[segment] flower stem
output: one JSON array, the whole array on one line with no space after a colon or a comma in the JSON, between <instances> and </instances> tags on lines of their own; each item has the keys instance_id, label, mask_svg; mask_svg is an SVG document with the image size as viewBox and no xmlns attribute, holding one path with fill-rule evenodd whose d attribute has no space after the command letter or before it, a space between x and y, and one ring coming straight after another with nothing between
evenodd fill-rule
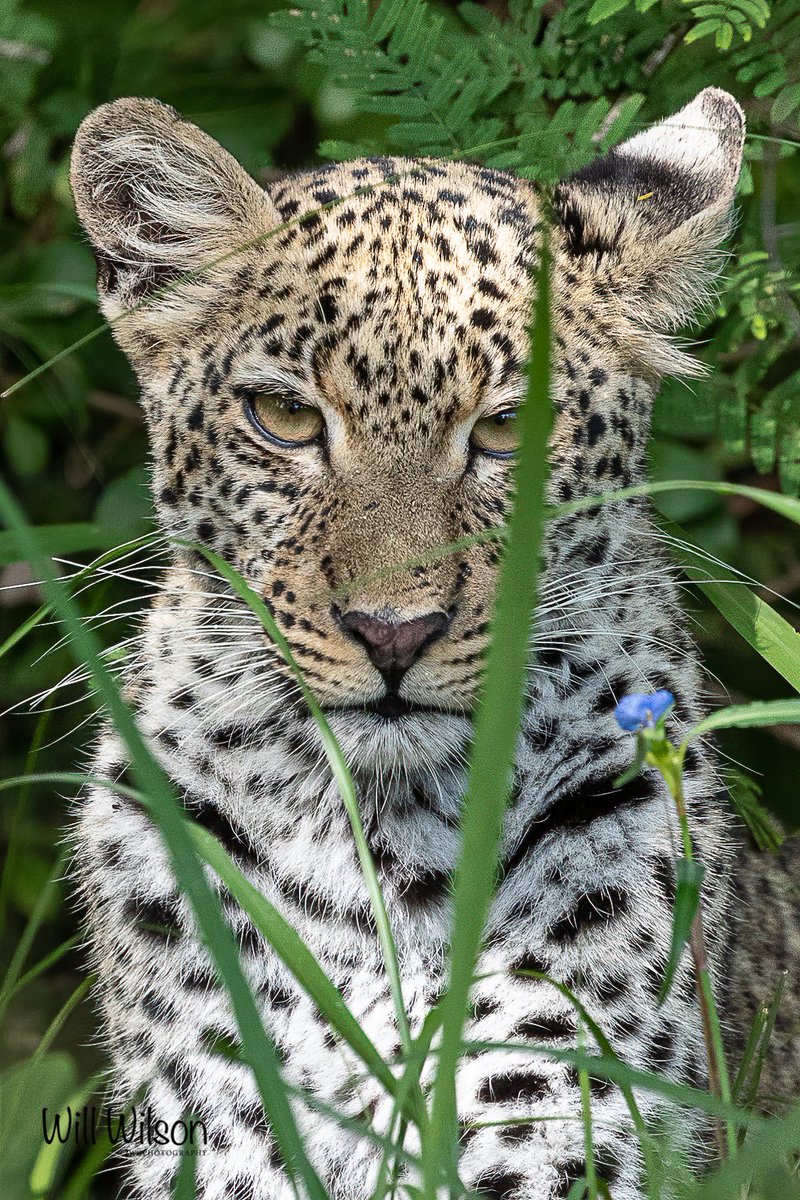
<instances>
[{"instance_id":1,"label":"flower stem","mask_svg":"<svg viewBox=\"0 0 800 1200\"><path fill-rule=\"evenodd\" d=\"M711 974L707 953L701 902L693 920L689 943L694 967L696 988L701 1013L708 1064L709 1085L715 1096L729 1104L733 1102L719 1016L713 993ZM688 822L683 784L682 754L667 743L671 752L668 756L659 756L658 765L674 800L681 830L685 857L690 861L694 861L694 849ZM721 1158L735 1157L737 1149L736 1133L731 1121L726 1121L725 1136L718 1119L715 1123L716 1138Z\"/></svg>"}]
</instances>

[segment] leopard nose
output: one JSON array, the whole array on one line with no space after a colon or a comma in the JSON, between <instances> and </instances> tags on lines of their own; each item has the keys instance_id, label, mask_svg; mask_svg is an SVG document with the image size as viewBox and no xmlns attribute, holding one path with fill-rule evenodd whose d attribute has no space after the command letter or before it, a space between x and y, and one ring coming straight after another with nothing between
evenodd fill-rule
<instances>
[{"instance_id":1,"label":"leopard nose","mask_svg":"<svg viewBox=\"0 0 800 1200\"><path fill-rule=\"evenodd\" d=\"M373 665L389 680L407 671L434 639L442 634L450 622L449 614L439 611L432 612L407 620L393 622L362 611L351 611L343 614L336 614L340 623L352 637L363 645Z\"/></svg>"}]
</instances>

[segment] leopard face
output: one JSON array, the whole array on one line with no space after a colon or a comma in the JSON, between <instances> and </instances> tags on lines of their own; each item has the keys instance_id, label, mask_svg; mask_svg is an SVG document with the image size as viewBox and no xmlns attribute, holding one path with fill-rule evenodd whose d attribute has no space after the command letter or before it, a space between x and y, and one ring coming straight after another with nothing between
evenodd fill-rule
<instances>
[{"instance_id":1,"label":"leopard face","mask_svg":"<svg viewBox=\"0 0 800 1200\"><path fill-rule=\"evenodd\" d=\"M154 489L160 522L168 533L209 546L231 562L266 600L317 698L345 728L382 729L424 722L429 737L441 715L469 716L478 693L498 574L498 542L476 538L504 522L512 495L516 412L524 399L534 271L547 224L553 253L554 403L551 498L622 486L638 476L644 453L650 399L661 373L692 368L666 335L688 314L707 285L713 253L727 226L742 140L741 112L730 98L710 89L674 118L641 135L567 182L546 202L530 182L470 164L378 159L310 170L261 190L217 144L156 101L117 101L87 118L76 142L72 178L78 211L98 257L101 304L138 375L151 437Z\"/></svg>"},{"instance_id":2,"label":"leopard face","mask_svg":"<svg viewBox=\"0 0 800 1200\"><path fill-rule=\"evenodd\" d=\"M152 424L158 498L164 524L219 550L266 599L320 702L334 709L377 707L380 715L399 715L412 706L465 713L473 704L491 610L497 549L491 542L425 560L430 553L501 522L513 466L503 447L505 414L521 400L537 215L532 191L496 174L466 167L409 171L406 164L391 162L317 173L277 188L272 198L283 220L349 195L325 214L285 230L231 263L218 300L231 317L223 331L206 324L170 352L167 371L148 404L162 410ZM482 433L493 435L500 452L476 447Z\"/></svg>"}]
</instances>

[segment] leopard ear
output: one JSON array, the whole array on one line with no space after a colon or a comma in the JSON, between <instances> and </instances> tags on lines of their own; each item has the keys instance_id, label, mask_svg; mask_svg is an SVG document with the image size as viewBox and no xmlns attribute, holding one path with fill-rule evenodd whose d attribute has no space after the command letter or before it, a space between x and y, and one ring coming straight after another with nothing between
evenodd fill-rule
<instances>
[{"instance_id":1,"label":"leopard ear","mask_svg":"<svg viewBox=\"0 0 800 1200\"><path fill-rule=\"evenodd\" d=\"M227 151L193 124L183 120L175 110L155 100L127 98L100 106L83 121L77 133L71 160L71 182L78 216L87 233L98 261L98 285L102 309L107 316L115 316L183 274L198 269L278 222L266 195Z\"/></svg>"},{"instance_id":2,"label":"leopard ear","mask_svg":"<svg viewBox=\"0 0 800 1200\"><path fill-rule=\"evenodd\" d=\"M615 148L559 185L553 197L565 253L572 261L629 324L628 332L635 353L637 332L654 334L638 348L656 372L698 373L699 368L662 336L680 326L713 295L715 281L725 256L720 248L731 227L735 190L742 159L745 128L744 114L735 100L722 90L708 87L679 112Z\"/></svg>"}]
</instances>

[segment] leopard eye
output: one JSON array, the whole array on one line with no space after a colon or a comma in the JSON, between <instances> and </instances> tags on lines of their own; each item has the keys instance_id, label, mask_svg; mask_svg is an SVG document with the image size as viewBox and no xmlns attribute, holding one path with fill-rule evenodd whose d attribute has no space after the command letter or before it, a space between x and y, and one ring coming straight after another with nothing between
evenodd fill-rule
<instances>
[{"instance_id":1,"label":"leopard eye","mask_svg":"<svg viewBox=\"0 0 800 1200\"><path fill-rule=\"evenodd\" d=\"M278 394L263 393L249 397L246 403L247 413L251 421L260 434L273 443L285 448L304 446L319 440L324 430L324 421L320 410L291 397Z\"/></svg>"},{"instance_id":2,"label":"leopard eye","mask_svg":"<svg viewBox=\"0 0 800 1200\"><path fill-rule=\"evenodd\" d=\"M519 448L520 436L516 409L508 409L478 420L473 427L469 442L473 448L492 457L505 458L512 456Z\"/></svg>"}]
</instances>

